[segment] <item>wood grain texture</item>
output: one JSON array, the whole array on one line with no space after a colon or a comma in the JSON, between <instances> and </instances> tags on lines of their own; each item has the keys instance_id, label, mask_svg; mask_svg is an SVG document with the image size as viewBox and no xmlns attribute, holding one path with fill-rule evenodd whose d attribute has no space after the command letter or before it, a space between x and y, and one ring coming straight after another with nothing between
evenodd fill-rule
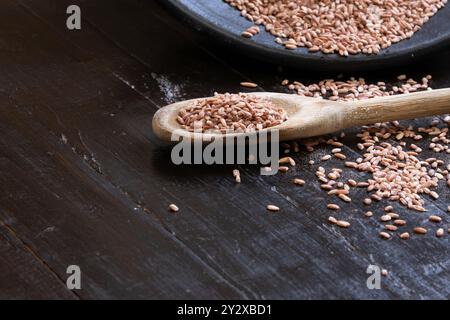
<instances>
[{"instance_id":1,"label":"wood grain texture","mask_svg":"<svg viewBox=\"0 0 450 320\"><path fill-rule=\"evenodd\" d=\"M6 222L0 222L0 263L2 267L0 277L1 290L0 291L0 299L22 298L35 299L78 299L76 293L70 291L66 288L65 281L62 281L46 263L40 259L27 244L22 241L11 227ZM50 230L43 230L44 233Z\"/></svg>"},{"instance_id":2,"label":"wood grain texture","mask_svg":"<svg viewBox=\"0 0 450 320\"><path fill-rule=\"evenodd\" d=\"M396 95L387 97L368 99L370 101L358 101L350 103L343 114L345 119L344 128L360 125L366 125L374 123L401 120L407 120L426 117L437 116L450 113L450 88L444 88L428 91L424 91L412 93L405 95Z\"/></svg>"},{"instance_id":3,"label":"wood grain texture","mask_svg":"<svg viewBox=\"0 0 450 320\"><path fill-rule=\"evenodd\" d=\"M0 11L9 13L0 22L0 35L5 47L0 52L1 71L0 76L0 219L9 226L1 229L2 249L12 242L18 248L3 255L0 271L7 271L10 277L0 279L0 296L7 298L191 298L195 299L246 298L304 299L317 298L383 298L387 299L416 298L449 299L449 238L438 239L430 235L405 242L380 240L377 236L381 226L376 219L368 220L361 216L365 209L359 203L366 193L359 189L345 211L352 223L352 229L337 230L326 223L327 195L319 190L308 160L317 159L325 152L325 147L312 154L301 153L294 156L299 165L284 175L263 178L255 166L240 166L243 184L235 186L229 166L175 166L170 163L170 148L155 137L150 129L151 118L159 107L179 100L211 95L215 91L240 91L239 82L245 80L256 81L260 86L257 90L285 92L279 84L284 77L309 82L331 75L312 75L268 65L263 68L257 63L240 59L238 55L210 45L210 41L178 21L153 1L94 1L8 0L0 2ZM450 53L447 49L429 62L407 72L416 77L432 72L435 87L450 87ZM382 280L382 290L367 290L365 270L369 264L377 264L389 270L391 274ZM82 271L82 290L70 293L62 287L68 264L79 264ZM66 5L76 3L82 7L82 31L70 32L64 28ZM425 205L443 217L450 193L447 188L440 188L441 198ZM347 131L345 154L354 159L358 153L353 129ZM387 81L403 71L396 70L368 76ZM296 175L309 181L305 188L296 188L289 182ZM24 267L13 269L16 252L27 248L20 261ZM264 207L269 203L280 205L281 213L268 214ZM33 291L22 290L24 283L31 286L43 282L49 284ZM168 213L167 206L174 202L181 208L177 214ZM411 212L411 221L421 222L425 218ZM31 280L20 282L26 269ZM362 177L363 173L349 172L349 177ZM382 204L376 204L373 209L381 213ZM326 166L343 166L334 160Z\"/></svg>"}]
</instances>

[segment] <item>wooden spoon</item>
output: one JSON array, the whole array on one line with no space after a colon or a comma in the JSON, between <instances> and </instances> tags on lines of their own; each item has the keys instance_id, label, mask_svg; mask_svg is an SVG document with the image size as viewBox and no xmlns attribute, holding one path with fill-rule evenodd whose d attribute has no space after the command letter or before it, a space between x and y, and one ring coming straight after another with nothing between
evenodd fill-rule
<instances>
[{"instance_id":1,"label":"wooden spoon","mask_svg":"<svg viewBox=\"0 0 450 320\"><path fill-rule=\"evenodd\" d=\"M252 93L252 95L268 98L276 105L285 109L288 114L289 119L283 123L270 129L278 129L280 141L290 140L315 136L331 133L354 126L366 125L380 122L409 119L429 116L450 113L450 88L399 95L348 102L338 102L316 98L304 97L293 94L274 93L270 92ZM171 141L171 137L175 130L178 136L194 138L194 133L182 129L176 120L179 110L187 106L193 100L189 100L172 104L159 109L155 114L152 122L153 130L158 137L166 141ZM242 135L246 133L223 134L217 133L211 134L195 133L195 138L208 141L212 138L224 137Z\"/></svg>"}]
</instances>

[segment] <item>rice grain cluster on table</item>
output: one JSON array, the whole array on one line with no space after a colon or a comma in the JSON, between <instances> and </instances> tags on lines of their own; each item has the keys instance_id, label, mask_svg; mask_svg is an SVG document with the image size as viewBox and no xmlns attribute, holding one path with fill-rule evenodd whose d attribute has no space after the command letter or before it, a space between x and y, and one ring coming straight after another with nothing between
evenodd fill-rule
<instances>
[{"instance_id":1,"label":"rice grain cluster on table","mask_svg":"<svg viewBox=\"0 0 450 320\"><path fill-rule=\"evenodd\" d=\"M367 190L368 194L361 204L361 208L366 208L378 202L398 203L407 210L401 210L403 216L395 211L393 205L386 205L382 213L365 210L364 216L369 218L378 213L380 222L384 224L383 229L378 235L383 239L391 239L395 233L401 239L406 240L410 238L412 233L424 236L429 231L426 227L409 225L408 215L415 212L421 214L427 213L426 201L439 199L437 187L445 184L450 188L450 165L438 157L443 153L450 154L448 131L450 124L450 116L446 116L442 119L435 118L428 127L401 126L399 122L379 123L369 126L363 126L357 136L361 141L356 145L362 154L351 161L344 151L346 146L340 140L344 134L330 138L322 137L282 144L285 154L298 153L302 144L310 154L321 144L331 146L330 153L319 157L320 164L315 173L321 189L327 193L331 200L324 207L340 215L345 214L345 204L353 202L351 195L354 189L363 188ZM430 90L431 75L424 76L419 82L404 75L399 75L392 86L383 82L368 83L363 79L351 79L347 81L323 80L315 84L305 85L296 81L283 80L282 84L297 94L338 101L361 100L375 97L402 94L423 90ZM436 225L435 236L440 238L444 236L443 218L431 213L428 217L429 222ZM365 173L366 178L359 181L352 179L343 180L342 177L349 169ZM341 228L350 228L350 223L343 218L330 216L327 221ZM293 158L287 156L280 159L280 173L286 173L290 168L284 164L296 165ZM324 169L324 164L333 158L342 161L343 168ZM423 142L435 156L421 159L423 149L417 145ZM309 184L303 179L296 177L292 181L293 185L302 186ZM280 204L268 204L277 208L282 211ZM309 166L317 163L311 160Z\"/></svg>"},{"instance_id":2,"label":"rice grain cluster on table","mask_svg":"<svg viewBox=\"0 0 450 320\"><path fill-rule=\"evenodd\" d=\"M415 92L428 89L430 91L429 82L433 76L428 75L417 81L402 74L397 77L397 82L393 85L388 85L384 82L370 83L366 83L365 78L351 78L346 81L337 81L333 79L326 79L314 84L305 85L300 82L296 81L291 82L287 79L283 80L281 84L288 87L289 90L294 91L299 95L311 97L320 97L335 101L346 101L361 100L378 97Z\"/></svg>"},{"instance_id":3,"label":"rice grain cluster on table","mask_svg":"<svg viewBox=\"0 0 450 320\"><path fill-rule=\"evenodd\" d=\"M264 26L265 30L275 36L275 41L288 49L295 49L299 47L306 47L310 52L337 53L343 56L360 53L371 54L377 54L384 49L402 40L409 38L440 9L446 4L447 0L347 0L332 0L320 1L298 0L223 0L240 11L242 16L258 25ZM249 38L259 33L259 28L251 27L242 32L242 36Z\"/></svg>"}]
</instances>

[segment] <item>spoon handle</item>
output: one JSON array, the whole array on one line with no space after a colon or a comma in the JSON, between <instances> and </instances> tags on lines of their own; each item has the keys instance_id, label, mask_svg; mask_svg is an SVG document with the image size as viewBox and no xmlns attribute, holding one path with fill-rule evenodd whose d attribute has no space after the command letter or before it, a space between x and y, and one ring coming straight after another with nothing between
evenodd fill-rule
<instances>
[{"instance_id":1,"label":"spoon handle","mask_svg":"<svg viewBox=\"0 0 450 320\"><path fill-rule=\"evenodd\" d=\"M423 117L450 113L450 88L418 92L409 94L355 101L348 104L343 110L345 114L344 123L345 127L348 127L397 120L411 119Z\"/></svg>"}]
</instances>

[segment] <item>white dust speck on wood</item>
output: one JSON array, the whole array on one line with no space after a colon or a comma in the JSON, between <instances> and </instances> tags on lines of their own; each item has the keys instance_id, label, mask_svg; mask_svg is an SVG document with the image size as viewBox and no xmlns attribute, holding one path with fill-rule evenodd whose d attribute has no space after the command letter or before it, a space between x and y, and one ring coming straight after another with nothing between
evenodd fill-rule
<instances>
[{"instance_id":1,"label":"white dust speck on wood","mask_svg":"<svg viewBox=\"0 0 450 320\"><path fill-rule=\"evenodd\" d=\"M160 89L164 95L165 98L164 98L167 103L173 103L179 100L182 96L182 85L178 84L175 84L170 81L167 76L163 75L159 75L155 73L152 72L151 75L154 80L156 80Z\"/></svg>"}]
</instances>

